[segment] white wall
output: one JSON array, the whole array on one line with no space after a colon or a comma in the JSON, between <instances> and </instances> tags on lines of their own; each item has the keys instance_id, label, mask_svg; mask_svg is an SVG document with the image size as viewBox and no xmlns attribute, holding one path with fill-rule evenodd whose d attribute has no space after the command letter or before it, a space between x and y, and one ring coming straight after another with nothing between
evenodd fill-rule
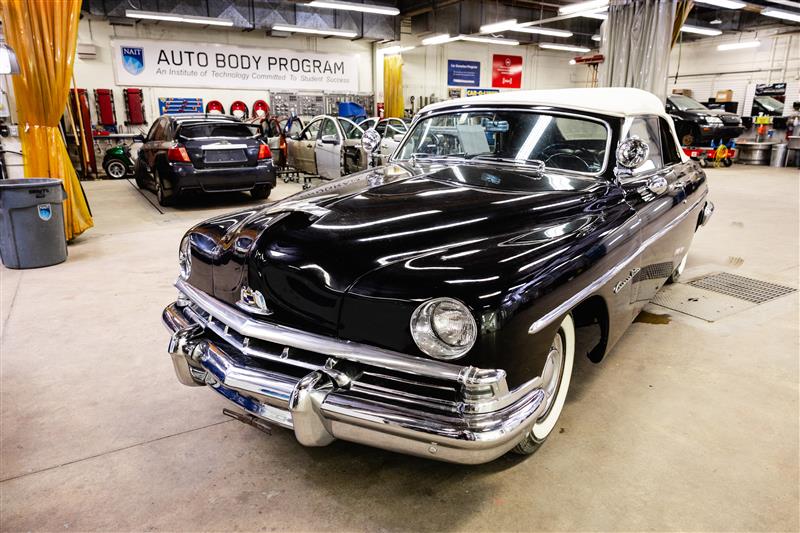
<instances>
[{"instance_id":1,"label":"white wall","mask_svg":"<svg viewBox=\"0 0 800 533\"><path fill-rule=\"evenodd\" d=\"M692 90L694 99L705 101L719 90L732 89L734 101L740 102L739 113L749 111L756 84L787 82L787 90L785 115L791 110L791 102L800 101L800 34L780 35L773 31L748 32L741 35L701 39L690 44L683 44L681 48L677 46L671 51L668 86L668 93L674 88L687 88ZM717 51L718 44L757 40L761 43L758 48L727 51ZM676 71L679 75L675 84Z\"/></svg>"},{"instance_id":2,"label":"white wall","mask_svg":"<svg viewBox=\"0 0 800 533\"><path fill-rule=\"evenodd\" d=\"M161 39L173 41L221 43L253 47L334 53L357 54L359 58L359 92L373 92L372 66L372 44L365 41L352 41L334 38L325 40L312 37L297 37L277 38L265 37L263 31L245 32L237 30L226 30L186 27L174 25L138 24L134 26L112 26L106 21L86 17L80 22L78 43L93 43L97 48L97 57L93 59L76 58L74 72L77 88L86 88L90 93L93 88L113 89L118 124L124 124L125 114L122 87L116 85L113 70L110 40L115 37L135 37L145 39ZM227 109L234 100L243 100L248 106L258 99L268 100L270 86L266 83L263 90L218 89L214 88L142 87L144 95L146 119L150 124L158 114L158 98L163 97L201 97L204 104L211 100L219 100ZM92 119L96 120L93 106L94 98L90 95Z\"/></svg>"}]
</instances>

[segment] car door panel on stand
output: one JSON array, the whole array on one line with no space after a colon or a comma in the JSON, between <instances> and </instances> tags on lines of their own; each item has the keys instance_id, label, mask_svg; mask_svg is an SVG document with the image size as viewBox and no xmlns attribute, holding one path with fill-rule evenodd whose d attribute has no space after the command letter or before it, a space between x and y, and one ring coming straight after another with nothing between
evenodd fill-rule
<instances>
[{"instance_id":1,"label":"car door panel on stand","mask_svg":"<svg viewBox=\"0 0 800 533\"><path fill-rule=\"evenodd\" d=\"M291 143L294 153L289 155L293 162L293 166L298 170L310 174L317 174L315 155L315 146L321 124L323 119L317 119L308 124L295 141Z\"/></svg>"},{"instance_id":2,"label":"car door panel on stand","mask_svg":"<svg viewBox=\"0 0 800 533\"><path fill-rule=\"evenodd\" d=\"M317 171L320 176L329 179L333 179L338 178L341 174L341 155L343 136L339 130L335 121L327 117L323 122L316 144L315 150Z\"/></svg>"},{"instance_id":3,"label":"car door panel on stand","mask_svg":"<svg viewBox=\"0 0 800 533\"><path fill-rule=\"evenodd\" d=\"M621 180L629 203L636 209L641 225L642 241L646 246L640 258L639 270L633 274L631 298L636 312L650 300L667 280L676 266L675 257L676 250L682 246L675 239L675 233L663 230L668 222L676 216L677 210L683 209L684 192L680 176L682 170L674 164L665 166L664 161L659 122L657 117L637 117L626 121L623 138L635 136L646 142L649 148L648 160L626 177Z\"/></svg>"}]
</instances>

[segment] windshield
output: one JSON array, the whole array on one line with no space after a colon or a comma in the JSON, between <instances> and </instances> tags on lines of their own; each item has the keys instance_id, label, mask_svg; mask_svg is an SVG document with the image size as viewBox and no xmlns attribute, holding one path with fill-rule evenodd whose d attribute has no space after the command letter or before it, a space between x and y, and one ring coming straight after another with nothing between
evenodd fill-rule
<instances>
[{"instance_id":1,"label":"windshield","mask_svg":"<svg viewBox=\"0 0 800 533\"><path fill-rule=\"evenodd\" d=\"M757 96L755 99L758 103L772 112L782 111L784 107L784 103L770 96Z\"/></svg>"},{"instance_id":2,"label":"windshield","mask_svg":"<svg viewBox=\"0 0 800 533\"><path fill-rule=\"evenodd\" d=\"M396 159L402 160L449 157L469 159L482 159L515 162L537 162L549 168L586 173L600 173L605 167L608 130L604 123L588 119L568 117L523 111L474 111L446 113L419 120L396 153Z\"/></svg>"},{"instance_id":3,"label":"windshield","mask_svg":"<svg viewBox=\"0 0 800 533\"><path fill-rule=\"evenodd\" d=\"M337 118L342 128L347 139L360 139L363 134L363 130L353 122L347 119L341 118Z\"/></svg>"},{"instance_id":4,"label":"windshield","mask_svg":"<svg viewBox=\"0 0 800 533\"><path fill-rule=\"evenodd\" d=\"M684 95L673 95L668 98L679 110L684 111L689 110L704 109L708 109L704 105L689 97Z\"/></svg>"},{"instance_id":5,"label":"windshield","mask_svg":"<svg viewBox=\"0 0 800 533\"><path fill-rule=\"evenodd\" d=\"M211 123L203 124L185 125L180 128L179 135L188 139L213 137L236 138L245 138L255 136L258 132L258 125L248 125L236 123L229 124Z\"/></svg>"}]
</instances>

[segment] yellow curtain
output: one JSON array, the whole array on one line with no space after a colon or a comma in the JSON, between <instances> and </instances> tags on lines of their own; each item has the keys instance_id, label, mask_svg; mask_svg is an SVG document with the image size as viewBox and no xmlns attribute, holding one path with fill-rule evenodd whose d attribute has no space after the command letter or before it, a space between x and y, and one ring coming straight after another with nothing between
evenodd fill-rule
<instances>
[{"instance_id":1,"label":"yellow curtain","mask_svg":"<svg viewBox=\"0 0 800 533\"><path fill-rule=\"evenodd\" d=\"M402 67L403 63L401 54L384 56L384 100L385 116L402 118L404 115L404 103L402 85Z\"/></svg>"},{"instance_id":2,"label":"yellow curtain","mask_svg":"<svg viewBox=\"0 0 800 533\"><path fill-rule=\"evenodd\" d=\"M76 49L81 0L0 0L0 5L5 39L15 52L20 66L20 74L12 76L20 128L20 134L24 157L25 177L49 177L62 180L68 197L64 204L65 232L68 241L94 225L91 215L58 126L67 102Z\"/></svg>"}]
</instances>

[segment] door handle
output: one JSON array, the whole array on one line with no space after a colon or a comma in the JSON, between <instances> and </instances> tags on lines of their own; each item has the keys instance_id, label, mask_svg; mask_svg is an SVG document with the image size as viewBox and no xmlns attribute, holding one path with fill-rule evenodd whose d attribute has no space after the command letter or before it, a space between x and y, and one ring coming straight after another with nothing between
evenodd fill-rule
<instances>
[{"instance_id":1,"label":"door handle","mask_svg":"<svg viewBox=\"0 0 800 533\"><path fill-rule=\"evenodd\" d=\"M310 143L305 145L307 146L305 147L310 148L314 146L312 145L314 144Z\"/></svg>"},{"instance_id":2,"label":"door handle","mask_svg":"<svg viewBox=\"0 0 800 533\"><path fill-rule=\"evenodd\" d=\"M649 180L647 184L647 188L653 193L657 195L664 194L668 189L668 181L663 177L659 176L653 178Z\"/></svg>"}]
</instances>

